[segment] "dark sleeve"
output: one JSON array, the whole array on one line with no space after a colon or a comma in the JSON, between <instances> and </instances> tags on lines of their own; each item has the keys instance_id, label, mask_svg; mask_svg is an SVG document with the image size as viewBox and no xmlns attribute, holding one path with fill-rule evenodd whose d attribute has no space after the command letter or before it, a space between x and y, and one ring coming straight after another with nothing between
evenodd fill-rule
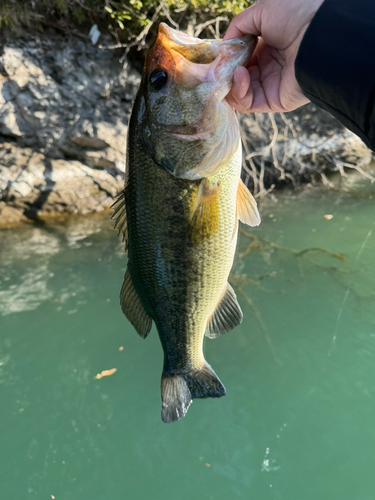
<instances>
[{"instance_id":1,"label":"dark sleeve","mask_svg":"<svg viewBox=\"0 0 375 500\"><path fill-rule=\"evenodd\" d=\"M375 0L325 0L316 14L306 32L300 46L295 65L296 78L304 93L312 102L328 111L338 119L341 123L360 137L368 147L375 151Z\"/></svg>"}]
</instances>

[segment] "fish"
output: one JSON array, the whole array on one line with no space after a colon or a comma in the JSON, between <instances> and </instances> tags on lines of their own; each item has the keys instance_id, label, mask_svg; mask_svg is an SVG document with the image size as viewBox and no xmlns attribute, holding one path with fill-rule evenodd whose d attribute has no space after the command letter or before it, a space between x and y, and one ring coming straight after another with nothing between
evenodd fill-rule
<instances>
[{"instance_id":1,"label":"fish","mask_svg":"<svg viewBox=\"0 0 375 500\"><path fill-rule=\"evenodd\" d=\"M113 206L115 225L123 235L128 256L127 268L120 294L121 309L140 336L145 340L154 322L165 354L161 382L162 420L168 424L185 416L194 398L222 397L226 392L222 383L205 359L203 352L204 336L213 339L231 330L241 323L243 316L234 291L228 281L236 249L239 221L255 227L261 222L256 202L241 179L242 150L239 126L235 113L225 99L231 87L235 68L246 63L256 46L257 39L254 35L225 41L196 39L161 22L156 40L146 57L140 86L133 106L128 129L125 186Z\"/></svg>"}]
</instances>

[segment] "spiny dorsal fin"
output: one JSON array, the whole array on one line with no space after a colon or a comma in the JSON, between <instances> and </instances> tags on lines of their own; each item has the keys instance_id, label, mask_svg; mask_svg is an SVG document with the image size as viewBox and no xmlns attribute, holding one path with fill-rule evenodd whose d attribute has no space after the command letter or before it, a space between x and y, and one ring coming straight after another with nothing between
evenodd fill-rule
<instances>
[{"instance_id":1,"label":"spiny dorsal fin","mask_svg":"<svg viewBox=\"0 0 375 500\"><path fill-rule=\"evenodd\" d=\"M132 282L129 271L127 268L120 294L120 302L123 313L132 324L140 336L145 339L150 331L152 326L152 320L148 315L144 309Z\"/></svg>"},{"instance_id":2,"label":"spiny dorsal fin","mask_svg":"<svg viewBox=\"0 0 375 500\"><path fill-rule=\"evenodd\" d=\"M240 178L237 194L237 211L239 220L244 223L252 227L259 225L261 221L259 213L257 208L257 204L254 198L246 186Z\"/></svg>"},{"instance_id":3,"label":"spiny dorsal fin","mask_svg":"<svg viewBox=\"0 0 375 500\"><path fill-rule=\"evenodd\" d=\"M111 218L116 220L114 228L118 228L118 234L123 233L123 240L125 243L125 251L127 251L128 245L128 234L126 213L125 202L125 194L123 189L117 196L115 201L111 207L115 210Z\"/></svg>"},{"instance_id":4,"label":"spiny dorsal fin","mask_svg":"<svg viewBox=\"0 0 375 500\"><path fill-rule=\"evenodd\" d=\"M236 295L231 286L227 282L227 288L224 295L208 323L205 334L209 338L213 339L231 330L237 326L242 322L243 316L241 309L237 301Z\"/></svg>"},{"instance_id":5,"label":"spiny dorsal fin","mask_svg":"<svg viewBox=\"0 0 375 500\"><path fill-rule=\"evenodd\" d=\"M188 237L192 243L201 243L209 239L218 232L219 224L219 184L211 184L207 179L203 179L200 184L196 200L192 210L192 213L188 229Z\"/></svg>"}]
</instances>

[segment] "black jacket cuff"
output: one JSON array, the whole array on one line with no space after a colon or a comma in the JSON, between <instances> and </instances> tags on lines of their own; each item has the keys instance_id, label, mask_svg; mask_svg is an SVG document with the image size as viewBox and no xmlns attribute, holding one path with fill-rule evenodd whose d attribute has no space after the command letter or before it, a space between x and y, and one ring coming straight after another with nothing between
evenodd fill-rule
<instances>
[{"instance_id":1,"label":"black jacket cuff","mask_svg":"<svg viewBox=\"0 0 375 500\"><path fill-rule=\"evenodd\" d=\"M301 43L295 64L296 78L304 93L312 102L328 111L363 140L369 148L375 149L375 0L325 0L316 14L308 28Z\"/></svg>"}]
</instances>

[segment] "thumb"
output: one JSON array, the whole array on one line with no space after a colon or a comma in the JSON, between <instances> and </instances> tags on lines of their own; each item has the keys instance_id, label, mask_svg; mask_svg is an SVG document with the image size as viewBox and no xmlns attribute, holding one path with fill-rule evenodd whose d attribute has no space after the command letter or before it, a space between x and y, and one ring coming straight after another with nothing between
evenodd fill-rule
<instances>
[{"instance_id":1,"label":"thumb","mask_svg":"<svg viewBox=\"0 0 375 500\"><path fill-rule=\"evenodd\" d=\"M260 2L248 8L233 18L228 28L224 37L224 40L235 38L240 38L248 34L252 34L257 36L261 36L260 25L261 27L260 18L261 18L262 2Z\"/></svg>"}]
</instances>

